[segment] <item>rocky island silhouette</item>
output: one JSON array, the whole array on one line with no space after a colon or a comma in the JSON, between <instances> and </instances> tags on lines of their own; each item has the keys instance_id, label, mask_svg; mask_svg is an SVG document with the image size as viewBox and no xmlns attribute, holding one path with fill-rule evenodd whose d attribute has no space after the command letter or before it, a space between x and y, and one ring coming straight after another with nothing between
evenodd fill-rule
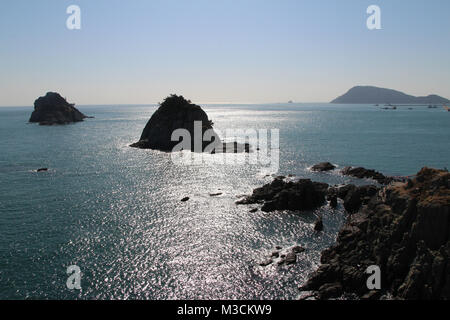
<instances>
[{"instance_id":1,"label":"rocky island silhouette","mask_svg":"<svg viewBox=\"0 0 450 320\"><path fill-rule=\"evenodd\" d=\"M173 132L178 129L184 129L189 132L190 138L185 149L197 152L207 152L214 153L218 152L238 153L251 151L248 143L222 142L220 138L213 128L213 123L208 117L205 111L198 105L194 104L180 95L172 94L163 101L147 123L138 142L132 144L129 146L144 149L152 149L169 152L180 142L176 139L172 139ZM208 130L210 139L203 139ZM195 127L196 123L201 126L198 133ZM196 146L195 139L200 139L200 145ZM202 137L196 137L199 133Z\"/></svg>"},{"instance_id":2,"label":"rocky island silhouette","mask_svg":"<svg viewBox=\"0 0 450 320\"><path fill-rule=\"evenodd\" d=\"M38 123L41 125L45 125L66 124L83 121L84 119L89 117L85 115L75 108L73 104L68 103L66 99L56 92L47 92L45 96L42 96L35 100L34 105L34 109L28 122L34 123Z\"/></svg>"}]
</instances>

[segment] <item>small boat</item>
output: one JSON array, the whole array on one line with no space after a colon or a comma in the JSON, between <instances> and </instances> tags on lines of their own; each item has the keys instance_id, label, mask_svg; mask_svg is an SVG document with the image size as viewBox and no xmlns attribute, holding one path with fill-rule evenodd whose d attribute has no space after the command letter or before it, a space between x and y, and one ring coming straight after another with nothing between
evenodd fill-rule
<instances>
[{"instance_id":1,"label":"small boat","mask_svg":"<svg viewBox=\"0 0 450 320\"><path fill-rule=\"evenodd\" d=\"M446 106L443 106L443 108L447 110L449 113L450 111L450 107Z\"/></svg>"}]
</instances>

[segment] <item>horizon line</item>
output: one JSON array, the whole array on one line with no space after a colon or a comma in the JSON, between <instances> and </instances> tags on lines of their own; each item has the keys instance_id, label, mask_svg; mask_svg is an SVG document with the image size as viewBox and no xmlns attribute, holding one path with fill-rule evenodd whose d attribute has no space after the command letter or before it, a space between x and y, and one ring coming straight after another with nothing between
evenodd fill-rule
<instances>
[{"instance_id":1,"label":"horizon line","mask_svg":"<svg viewBox=\"0 0 450 320\"><path fill-rule=\"evenodd\" d=\"M294 102L296 101L291 102L285 101L287 102L193 102L191 103L202 105L256 105L260 104L260 105L283 104L328 104L331 102ZM107 106L156 106L160 104L160 102L156 103L124 103L110 104L106 103L94 104L74 104L78 107ZM0 105L0 108L34 108L34 105Z\"/></svg>"}]
</instances>

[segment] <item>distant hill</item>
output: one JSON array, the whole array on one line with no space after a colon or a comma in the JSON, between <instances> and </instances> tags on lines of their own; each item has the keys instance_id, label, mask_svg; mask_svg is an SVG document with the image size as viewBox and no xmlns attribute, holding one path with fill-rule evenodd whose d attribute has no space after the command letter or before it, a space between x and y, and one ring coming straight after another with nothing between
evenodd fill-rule
<instances>
[{"instance_id":1,"label":"distant hill","mask_svg":"<svg viewBox=\"0 0 450 320\"><path fill-rule=\"evenodd\" d=\"M417 97L410 95L408 95L402 92L390 89L368 86L355 86L348 91L348 92L332 101L330 103L345 104L354 104L358 103L363 104L380 104L384 103L403 104L446 104L450 102L448 99L435 95L429 95L425 97Z\"/></svg>"}]
</instances>

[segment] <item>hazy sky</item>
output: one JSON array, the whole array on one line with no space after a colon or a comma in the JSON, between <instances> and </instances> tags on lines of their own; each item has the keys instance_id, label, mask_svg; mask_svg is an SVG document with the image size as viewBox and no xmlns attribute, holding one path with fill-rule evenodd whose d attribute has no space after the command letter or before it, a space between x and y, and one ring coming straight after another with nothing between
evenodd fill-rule
<instances>
[{"instance_id":1,"label":"hazy sky","mask_svg":"<svg viewBox=\"0 0 450 320\"><path fill-rule=\"evenodd\" d=\"M450 0L407 0L291 0L179 0L175 1L131 0L0 0L0 106L31 106L36 98L48 91L56 91L77 104L143 104L159 102L170 93L182 94L197 103L232 102L284 102L288 100L303 102L318 102L329 101L355 85L362 84L388 87L416 95L437 94L450 98ZM372 4L380 5L382 30L368 30L366 26L367 7ZM81 8L81 30L66 29L66 8L74 3Z\"/></svg>"}]
</instances>

